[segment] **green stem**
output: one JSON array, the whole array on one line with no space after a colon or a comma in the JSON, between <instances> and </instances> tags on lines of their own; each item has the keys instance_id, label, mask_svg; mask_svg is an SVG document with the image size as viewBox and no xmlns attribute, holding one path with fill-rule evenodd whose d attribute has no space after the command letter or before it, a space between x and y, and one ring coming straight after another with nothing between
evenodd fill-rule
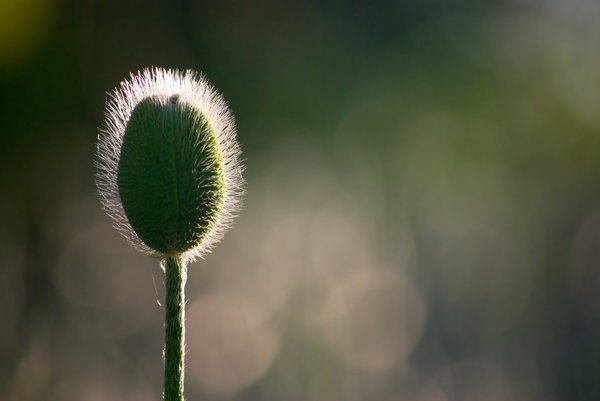
<instances>
[{"instance_id":1,"label":"green stem","mask_svg":"<svg viewBox=\"0 0 600 401\"><path fill-rule=\"evenodd\" d=\"M177 258L169 256L164 263L166 278L165 336L165 349L164 353L165 363L164 386L164 401L183 401L184 376L185 330L184 324L185 314L185 305L184 290L186 278L186 267L184 263Z\"/></svg>"}]
</instances>

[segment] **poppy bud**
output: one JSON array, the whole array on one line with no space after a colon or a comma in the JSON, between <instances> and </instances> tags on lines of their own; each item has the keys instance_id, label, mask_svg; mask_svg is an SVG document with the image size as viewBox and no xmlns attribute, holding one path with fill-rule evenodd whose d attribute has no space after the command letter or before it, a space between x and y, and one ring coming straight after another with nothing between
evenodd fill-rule
<instances>
[{"instance_id":1,"label":"poppy bud","mask_svg":"<svg viewBox=\"0 0 600 401\"><path fill-rule=\"evenodd\" d=\"M112 92L106 106L105 120L99 134L96 164L97 168L97 186L104 209L114 221L116 228L139 250L162 259L169 256L184 260L191 260L206 253L224 235L238 209L242 187L241 168L233 118L224 99L202 76L188 70L184 72L152 68L133 74Z\"/></svg>"}]
</instances>

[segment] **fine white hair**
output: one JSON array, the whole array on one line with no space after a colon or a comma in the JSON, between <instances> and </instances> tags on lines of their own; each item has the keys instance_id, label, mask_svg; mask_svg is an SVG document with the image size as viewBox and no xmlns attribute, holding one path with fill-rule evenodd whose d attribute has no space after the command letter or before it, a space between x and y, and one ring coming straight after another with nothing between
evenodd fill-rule
<instances>
[{"instance_id":1,"label":"fine white hair","mask_svg":"<svg viewBox=\"0 0 600 401\"><path fill-rule=\"evenodd\" d=\"M109 94L106 105L104 122L98 136L96 166L96 183L103 208L112 219L114 227L137 249L151 256L162 258L166 256L148 247L136 234L127 218L122 205L117 182L119 162L125 131L132 112L139 102L151 96L167 99L176 94L180 101L193 106L203 114L214 131L222 158L225 183L225 193L223 205L215 223L200 243L194 248L178 255L184 262L190 262L205 255L223 236L238 213L243 192L242 166L240 160L240 149L236 139L236 130L233 117L225 100L207 80L204 75L188 70L182 71L153 67L139 72L133 73Z\"/></svg>"}]
</instances>

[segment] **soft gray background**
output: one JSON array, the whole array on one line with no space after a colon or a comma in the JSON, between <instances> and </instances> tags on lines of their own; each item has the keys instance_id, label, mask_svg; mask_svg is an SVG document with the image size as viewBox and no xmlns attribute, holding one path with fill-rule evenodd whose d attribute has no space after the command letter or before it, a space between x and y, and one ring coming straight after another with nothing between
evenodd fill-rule
<instances>
[{"instance_id":1,"label":"soft gray background","mask_svg":"<svg viewBox=\"0 0 600 401\"><path fill-rule=\"evenodd\" d=\"M92 162L106 94L130 72L151 65L202 70L223 93L236 115L247 171L246 205L234 228L212 254L189 268L188 294L186 395L188 400L387 401L443 401L600 400L600 6L595 0L391 1L172 1L0 0L0 401L159 401L162 387L162 275L157 262L131 250L101 211L95 192Z\"/></svg>"}]
</instances>

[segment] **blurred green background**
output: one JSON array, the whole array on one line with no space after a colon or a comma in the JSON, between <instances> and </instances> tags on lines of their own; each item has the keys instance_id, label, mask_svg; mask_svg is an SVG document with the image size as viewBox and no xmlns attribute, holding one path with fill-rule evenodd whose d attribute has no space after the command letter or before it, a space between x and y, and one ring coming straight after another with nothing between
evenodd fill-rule
<instances>
[{"instance_id":1,"label":"blurred green background","mask_svg":"<svg viewBox=\"0 0 600 401\"><path fill-rule=\"evenodd\" d=\"M296 1L182 1L0 0L0 401L159 401L162 389L162 275L157 262L131 249L101 210L95 193L93 160L106 94L132 71L153 66L202 70L230 103L235 115L246 164L247 203L234 227L211 255L189 267L186 390L187 400L442 401L600 400L600 4L594 0Z\"/></svg>"}]
</instances>

